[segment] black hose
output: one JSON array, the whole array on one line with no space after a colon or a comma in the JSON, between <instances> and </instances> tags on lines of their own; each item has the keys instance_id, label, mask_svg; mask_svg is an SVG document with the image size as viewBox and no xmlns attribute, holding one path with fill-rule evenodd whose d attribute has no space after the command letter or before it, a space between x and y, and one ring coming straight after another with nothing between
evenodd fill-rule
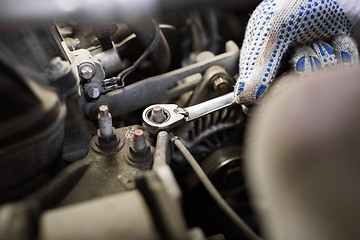
<instances>
[{"instance_id":1,"label":"black hose","mask_svg":"<svg viewBox=\"0 0 360 240\"><path fill-rule=\"evenodd\" d=\"M205 19L209 34L209 42L207 48L207 49L212 52L216 55L218 55L221 51L220 42L221 44L221 35L220 37L218 18L214 9L212 8L208 8L204 10L205 15Z\"/></svg>"},{"instance_id":2,"label":"black hose","mask_svg":"<svg viewBox=\"0 0 360 240\"><path fill-rule=\"evenodd\" d=\"M121 87L124 87L125 85L124 79L130 74L136 70L136 69L144 59L146 59L150 54L154 52L158 45L161 37L161 33L160 28L157 23L153 20L153 23L155 27L155 33L153 37L152 41L145 51L143 53L132 65L121 72L119 73L117 77L120 84L119 83L117 84Z\"/></svg>"},{"instance_id":3,"label":"black hose","mask_svg":"<svg viewBox=\"0 0 360 240\"><path fill-rule=\"evenodd\" d=\"M190 15L192 21L191 22L192 37L193 45L193 51L196 52L200 52L205 51L208 44L208 37L207 39L205 28L199 12L197 11L192 11Z\"/></svg>"},{"instance_id":4,"label":"black hose","mask_svg":"<svg viewBox=\"0 0 360 240\"><path fill-rule=\"evenodd\" d=\"M159 73L164 73L169 69L171 61L171 55L169 46L167 41L160 29L158 24L155 20L151 19L143 20L139 20L129 21L125 23L135 34L139 40L144 46L148 47L152 44L155 37L160 37L156 45L149 56L150 56L152 61L155 65L156 69Z\"/></svg>"},{"instance_id":5,"label":"black hose","mask_svg":"<svg viewBox=\"0 0 360 240\"><path fill-rule=\"evenodd\" d=\"M213 198L218 205L224 212L242 232L243 232L247 239L254 240L260 240L261 238L246 224L228 204L223 198L209 179L200 166L191 154L177 136L173 136L172 141L182 154L189 163L195 172L206 189Z\"/></svg>"}]
</instances>

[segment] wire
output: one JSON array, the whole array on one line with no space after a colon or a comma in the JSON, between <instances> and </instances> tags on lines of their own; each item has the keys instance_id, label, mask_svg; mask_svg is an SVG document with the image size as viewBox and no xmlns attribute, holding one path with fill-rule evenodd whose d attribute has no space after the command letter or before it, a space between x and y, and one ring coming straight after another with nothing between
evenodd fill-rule
<instances>
[{"instance_id":1,"label":"wire","mask_svg":"<svg viewBox=\"0 0 360 240\"><path fill-rule=\"evenodd\" d=\"M155 34L152 42L151 43L141 56L136 60L134 64L129 67L118 74L117 78L120 80L121 84L120 86L123 87L125 86L124 79L130 74L135 71L135 70L145 58L147 58L156 48L157 47L161 37L161 34L159 26L154 19L152 21L155 27Z\"/></svg>"},{"instance_id":2,"label":"wire","mask_svg":"<svg viewBox=\"0 0 360 240\"><path fill-rule=\"evenodd\" d=\"M148 57L156 48L161 38L161 35L160 28L156 21L152 19L155 29L155 34L153 39L151 43L148 47L138 59L132 65L121 72L115 77L108 79L106 79L102 82L104 89L106 92L114 90L125 87L125 78L130 74L136 70L136 69L144 59Z\"/></svg>"},{"instance_id":3,"label":"wire","mask_svg":"<svg viewBox=\"0 0 360 240\"><path fill-rule=\"evenodd\" d=\"M223 198L209 179L195 159L184 145L177 136L172 136L172 141L182 154L189 163L195 172L206 189L213 198L218 205L224 212L233 222L245 235L247 239L254 240L260 240L261 238L246 224L228 204Z\"/></svg>"}]
</instances>

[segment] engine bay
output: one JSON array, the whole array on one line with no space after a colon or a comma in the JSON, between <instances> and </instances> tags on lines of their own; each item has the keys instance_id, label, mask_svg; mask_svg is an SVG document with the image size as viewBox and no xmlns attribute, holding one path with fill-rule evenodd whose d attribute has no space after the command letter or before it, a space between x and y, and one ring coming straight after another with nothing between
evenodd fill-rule
<instances>
[{"instance_id":1,"label":"engine bay","mask_svg":"<svg viewBox=\"0 0 360 240\"><path fill-rule=\"evenodd\" d=\"M178 3L164 1L161 11L155 14L148 5L136 10L129 5L119 12L125 14L116 18L105 13L115 13L106 4L97 10L86 5L82 11L84 15L78 16L76 10L71 17L52 8L34 12L30 6L27 14L24 6L16 11L27 19L33 18L34 22L26 22L14 14L1 17L3 23L0 28L0 83L2 116L0 120L0 239L210 239L260 239L261 231L248 191L248 182L244 172L244 141L253 107L233 103L233 93L238 75L239 54L250 14L261 1L228 2L208 4L201 1ZM291 67L286 56L277 77L282 77ZM41 21L53 13L59 21ZM68 7L73 3L64 1L63 5ZM105 9L104 15L98 15Z\"/></svg>"}]
</instances>

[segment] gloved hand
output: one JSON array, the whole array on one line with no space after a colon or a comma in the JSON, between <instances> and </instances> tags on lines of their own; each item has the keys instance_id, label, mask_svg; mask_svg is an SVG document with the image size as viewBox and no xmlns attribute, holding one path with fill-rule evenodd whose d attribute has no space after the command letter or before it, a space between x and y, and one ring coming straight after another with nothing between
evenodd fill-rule
<instances>
[{"instance_id":1,"label":"gloved hand","mask_svg":"<svg viewBox=\"0 0 360 240\"><path fill-rule=\"evenodd\" d=\"M239 77L234 92L236 102L240 104L251 105L269 88L275 77L281 60L288 48L294 45L297 49L291 62L297 72L307 72L329 66L338 65L348 66L359 63L359 56L356 44L350 37L353 15L360 16L360 11L356 0L264 0L253 13L249 21L239 60Z\"/></svg>"}]
</instances>

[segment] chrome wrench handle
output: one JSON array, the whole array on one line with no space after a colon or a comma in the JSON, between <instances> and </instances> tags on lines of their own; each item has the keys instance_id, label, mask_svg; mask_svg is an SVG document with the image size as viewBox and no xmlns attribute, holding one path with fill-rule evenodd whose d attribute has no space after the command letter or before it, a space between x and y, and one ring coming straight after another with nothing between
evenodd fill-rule
<instances>
[{"instance_id":1,"label":"chrome wrench handle","mask_svg":"<svg viewBox=\"0 0 360 240\"><path fill-rule=\"evenodd\" d=\"M232 92L221 96L204 102L199 104L184 108L184 109L188 114L185 120L188 122L199 118L208 114L216 111L230 106L234 104L234 96Z\"/></svg>"},{"instance_id":2,"label":"chrome wrench handle","mask_svg":"<svg viewBox=\"0 0 360 240\"><path fill-rule=\"evenodd\" d=\"M182 108L175 104L158 104L147 107L143 112L142 116L143 120L143 125L150 133L155 134L161 131L169 131L183 124L197 119L208 114L216 111L230 106L234 104L234 98L233 93L229 93L224 95L204 102L193 106ZM161 122L156 122L153 120L151 115L154 108L158 107L162 109L165 116L165 120Z\"/></svg>"}]
</instances>

